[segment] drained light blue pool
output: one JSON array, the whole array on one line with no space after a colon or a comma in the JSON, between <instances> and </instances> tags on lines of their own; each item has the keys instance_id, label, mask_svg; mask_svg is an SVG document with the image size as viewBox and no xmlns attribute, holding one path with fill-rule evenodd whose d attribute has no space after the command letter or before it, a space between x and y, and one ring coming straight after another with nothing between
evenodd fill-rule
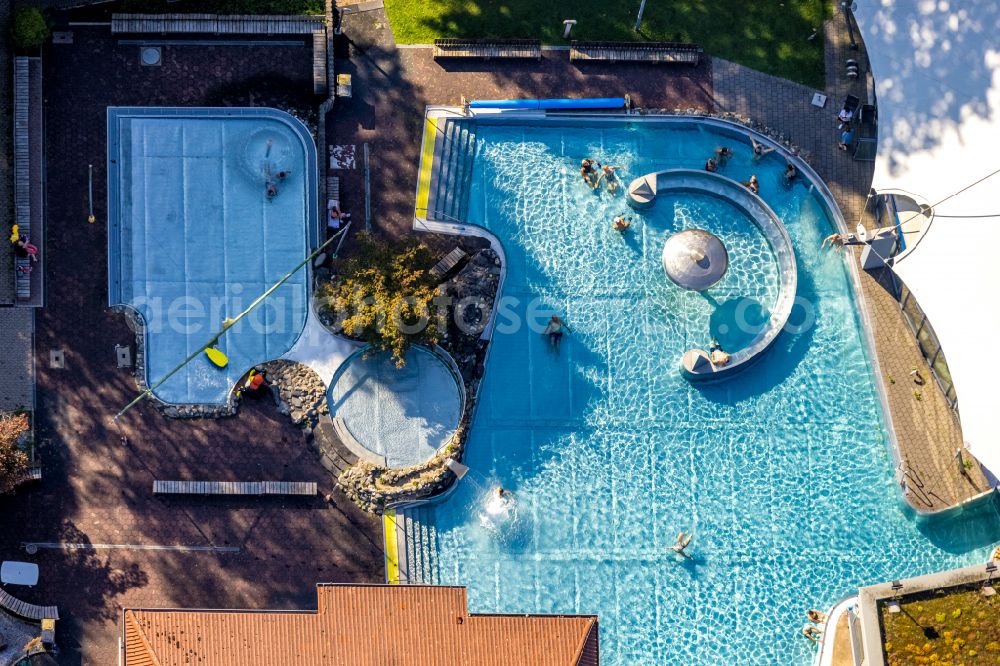
<instances>
[{"instance_id":1,"label":"drained light blue pool","mask_svg":"<svg viewBox=\"0 0 1000 666\"><path fill-rule=\"evenodd\" d=\"M289 115L272 109L186 109L126 108L109 110L109 303L132 307L145 319L145 369L147 384L154 385L222 328L223 319L237 315L305 258L315 238L315 148L306 128ZM230 358L227 368L215 367L203 353L154 391L162 401L175 404L225 404L236 380L254 365L278 357L292 347L306 322L308 273L302 269L267 298L266 302L222 336L217 347ZM278 189L275 197L267 197L268 180Z\"/></svg>"},{"instance_id":2,"label":"drained light blue pool","mask_svg":"<svg viewBox=\"0 0 1000 666\"><path fill-rule=\"evenodd\" d=\"M958 519L915 522L903 509L847 268L839 251L820 251L821 240L835 229L808 181L786 190L779 182L785 164L777 154L752 165L746 141L690 125L603 124L595 127L479 125L468 220L488 228L503 242L508 265L502 294L521 303L500 314L464 462L473 470L434 512L440 582L468 586L470 611L516 613L598 613L601 621L602 664L631 665L809 664L814 649L799 633L808 608L825 609L858 586L986 560L988 545L1000 538L996 507ZM722 173L741 181L757 173L763 197L784 222L796 251L799 298L790 320L795 332L784 332L756 365L727 381L696 386L681 378L678 359L690 347L704 347L716 332L725 346L739 346L745 334L730 327L736 308L767 310L777 295L774 255L750 222L722 200L681 194L662 195L647 213L629 212L622 198L585 189L577 171L584 156L622 167L623 188L634 177L669 168L700 168L718 145L730 145L738 152ZM719 235L728 245L732 266L727 277L704 296L675 287L664 275L659 256L668 234L696 225ZM518 520L496 531L484 528L479 515L488 489L499 484L514 492ZM557 355L537 329L523 324L535 300L563 315L571 328ZM680 531L694 532L691 562L668 550ZM609 227L618 212L633 215L633 227L624 238Z\"/></svg>"},{"instance_id":3,"label":"drained light blue pool","mask_svg":"<svg viewBox=\"0 0 1000 666\"><path fill-rule=\"evenodd\" d=\"M403 366L398 368L390 353L375 353L368 350L358 352L340 367L329 388L328 399L331 415L338 418L354 440L367 450L384 458L387 467L404 467L421 464L434 456L438 449L449 442L459 424L463 405L463 397L454 372L438 354L419 347L413 347L406 352Z\"/></svg>"}]
</instances>

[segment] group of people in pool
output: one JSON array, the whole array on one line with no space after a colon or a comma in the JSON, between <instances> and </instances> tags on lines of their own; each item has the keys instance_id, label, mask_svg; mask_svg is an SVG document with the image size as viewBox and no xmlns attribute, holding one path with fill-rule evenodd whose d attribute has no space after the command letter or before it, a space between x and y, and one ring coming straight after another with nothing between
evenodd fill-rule
<instances>
[{"instance_id":1,"label":"group of people in pool","mask_svg":"<svg viewBox=\"0 0 1000 666\"><path fill-rule=\"evenodd\" d=\"M715 149L715 155L707 160L705 166L706 171L714 173L725 167L729 160L734 154L733 150L725 145ZM757 162L767 154L774 151L776 147L770 147L756 141L753 137L748 135L752 148L752 161ZM790 187L799 175L793 163L788 162L782 178L782 182L786 188ZM755 173L747 180L740 183L755 194L759 194L760 186L759 180Z\"/></svg>"},{"instance_id":2,"label":"group of people in pool","mask_svg":"<svg viewBox=\"0 0 1000 666\"><path fill-rule=\"evenodd\" d=\"M620 187L620 180L614 172L621 169L621 166L603 165L591 158L587 158L581 161L580 171L581 177L588 186L595 190L599 189L602 182L606 182L606 188L609 193L614 194L618 192Z\"/></svg>"},{"instance_id":3,"label":"group of people in pool","mask_svg":"<svg viewBox=\"0 0 1000 666\"><path fill-rule=\"evenodd\" d=\"M620 190L620 180L614 171L620 170L622 166L603 165L591 158L581 160L580 175L583 181L594 190L598 189L603 181L607 183L607 192L614 194ZM714 155L706 161L705 170L714 173L725 167L734 152L729 146L721 146L716 149ZM748 135L752 148L752 158L755 163L776 149L756 141L752 136ZM632 218L619 214L612 219L612 228L623 234L631 227ZM797 168L789 161L784 172L782 182L787 188L798 178ZM741 181L741 184L755 194L759 194L760 184L757 175L753 173L747 181Z\"/></svg>"},{"instance_id":4,"label":"group of people in pool","mask_svg":"<svg viewBox=\"0 0 1000 666\"><path fill-rule=\"evenodd\" d=\"M264 168L265 186L265 191L268 201L277 196L278 192L277 184L283 181L289 176L291 172L287 170L283 170L272 174L271 170L270 163L266 163Z\"/></svg>"},{"instance_id":5,"label":"group of people in pool","mask_svg":"<svg viewBox=\"0 0 1000 666\"><path fill-rule=\"evenodd\" d=\"M816 610L807 610L807 616L808 622L802 627L802 632L805 637L814 642L818 643L822 640L827 618L826 614Z\"/></svg>"}]
</instances>

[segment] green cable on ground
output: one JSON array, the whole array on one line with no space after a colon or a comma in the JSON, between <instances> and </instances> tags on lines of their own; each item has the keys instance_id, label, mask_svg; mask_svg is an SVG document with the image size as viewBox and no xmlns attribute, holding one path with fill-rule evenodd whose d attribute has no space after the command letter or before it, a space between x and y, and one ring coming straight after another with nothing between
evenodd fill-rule
<instances>
[{"instance_id":1,"label":"green cable on ground","mask_svg":"<svg viewBox=\"0 0 1000 666\"><path fill-rule=\"evenodd\" d=\"M197 350L191 354L156 383L143 391L113 417L115 421L140 402L175 374L207 349L214 346L223 335L234 325L259 305L270 295L295 274L321 253L329 245L349 229L350 223L328 239L287 274L269 288L238 315L234 318L224 320L222 329ZM336 252L331 257L336 258Z\"/></svg>"}]
</instances>

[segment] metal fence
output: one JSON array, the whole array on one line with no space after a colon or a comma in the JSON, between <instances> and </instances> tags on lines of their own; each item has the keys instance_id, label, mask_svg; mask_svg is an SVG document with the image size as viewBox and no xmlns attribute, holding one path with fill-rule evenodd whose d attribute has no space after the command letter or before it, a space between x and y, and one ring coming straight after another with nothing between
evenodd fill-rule
<instances>
[{"instance_id":1,"label":"metal fence","mask_svg":"<svg viewBox=\"0 0 1000 666\"><path fill-rule=\"evenodd\" d=\"M906 286L895 274L890 271L894 293L906 321L914 335L919 347L931 370L932 375L952 408L957 410L957 396L955 391L945 355L931 324L920 307L915 297Z\"/></svg>"}]
</instances>

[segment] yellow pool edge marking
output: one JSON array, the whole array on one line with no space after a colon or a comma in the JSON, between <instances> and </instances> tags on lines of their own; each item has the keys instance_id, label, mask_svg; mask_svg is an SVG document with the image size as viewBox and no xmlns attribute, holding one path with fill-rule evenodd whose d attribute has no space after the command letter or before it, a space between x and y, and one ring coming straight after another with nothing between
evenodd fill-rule
<instances>
[{"instance_id":1,"label":"yellow pool edge marking","mask_svg":"<svg viewBox=\"0 0 1000 666\"><path fill-rule=\"evenodd\" d=\"M435 134L437 130L435 118L427 117L425 124L419 170L416 203L416 211L417 217L426 217L429 200L430 185L435 143Z\"/></svg>"},{"instance_id":2,"label":"yellow pool edge marking","mask_svg":"<svg viewBox=\"0 0 1000 666\"><path fill-rule=\"evenodd\" d=\"M385 555L386 577L387 583L391 585L396 585L400 584L399 578L398 549L396 526L396 513L394 509L387 509L383 515L383 528L385 547Z\"/></svg>"}]
</instances>

